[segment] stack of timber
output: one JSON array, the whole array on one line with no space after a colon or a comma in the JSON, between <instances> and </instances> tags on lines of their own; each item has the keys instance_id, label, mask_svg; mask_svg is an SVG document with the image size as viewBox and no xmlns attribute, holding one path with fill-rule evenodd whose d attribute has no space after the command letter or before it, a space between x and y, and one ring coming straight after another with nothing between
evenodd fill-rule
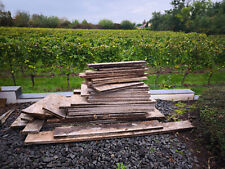
<instances>
[{"instance_id":1,"label":"stack of timber","mask_svg":"<svg viewBox=\"0 0 225 169\"><path fill-rule=\"evenodd\" d=\"M103 139L124 137L139 136L158 133L164 133L193 128L193 127L189 121L172 122L168 123L158 122L165 117L155 107L156 101L150 97L149 87L141 81L147 79L146 74L147 69L145 61L133 61L129 62L121 62L107 63L89 64L88 67L95 70L88 70L78 75L86 80L81 86L81 90L74 90L74 94L70 97L66 97L54 94L49 95L45 98L35 103L23 110L19 117L15 120L11 127L18 127L23 128L22 133L27 135L25 140L25 144L38 144L57 143L72 142ZM54 125L55 129L50 131L41 131L42 126Z\"/></svg>"}]
</instances>

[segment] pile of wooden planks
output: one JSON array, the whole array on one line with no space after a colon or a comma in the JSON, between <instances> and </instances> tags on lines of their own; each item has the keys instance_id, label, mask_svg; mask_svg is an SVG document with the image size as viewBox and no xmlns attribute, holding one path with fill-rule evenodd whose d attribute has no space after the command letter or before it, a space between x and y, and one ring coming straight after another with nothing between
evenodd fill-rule
<instances>
[{"instance_id":1,"label":"pile of wooden planks","mask_svg":"<svg viewBox=\"0 0 225 169\"><path fill-rule=\"evenodd\" d=\"M37 144L56 143L82 141L103 139L119 137L124 137L137 136L156 133L161 133L193 128L193 127L189 121L165 123L157 121L165 117L155 107L156 101L150 97L149 88L143 81L147 79L146 74L147 69L145 61L132 61L128 62L119 62L107 63L89 64L88 67L95 70L88 70L78 75L86 80L81 86L81 90L74 90L74 94L70 97L66 97L54 94L49 95L45 98L33 104L27 108L22 110L21 114L11 126L12 127L25 127L22 131L23 134L28 134L24 144ZM40 131L43 125L49 125L54 124L58 124L53 131ZM81 123L86 122L85 125L73 126Z\"/></svg>"}]
</instances>

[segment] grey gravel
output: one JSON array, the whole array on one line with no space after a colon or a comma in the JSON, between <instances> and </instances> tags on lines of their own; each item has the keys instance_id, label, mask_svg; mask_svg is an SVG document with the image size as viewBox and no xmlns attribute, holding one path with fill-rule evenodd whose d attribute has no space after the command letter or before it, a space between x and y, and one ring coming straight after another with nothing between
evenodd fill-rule
<instances>
[{"instance_id":1,"label":"grey gravel","mask_svg":"<svg viewBox=\"0 0 225 169\"><path fill-rule=\"evenodd\" d=\"M189 169L193 167L194 163L198 163L198 161L187 148L187 146L177 138L176 134L168 134L152 135L148 136L105 140L74 143L40 145L23 146L23 142L26 136L21 135L18 130L13 130L9 128L10 125L16 117L10 116L6 124L0 127L0 151L1 149L0 158L0 168L66 168L89 169L93 168L104 169L117 168L117 163L122 163L129 169L137 168L138 169L173 169L171 168L180 169ZM163 114L167 115L173 111L172 102L158 101L156 106ZM18 114L22 108L28 106L28 104L21 104L20 109L16 113Z\"/></svg>"}]
</instances>

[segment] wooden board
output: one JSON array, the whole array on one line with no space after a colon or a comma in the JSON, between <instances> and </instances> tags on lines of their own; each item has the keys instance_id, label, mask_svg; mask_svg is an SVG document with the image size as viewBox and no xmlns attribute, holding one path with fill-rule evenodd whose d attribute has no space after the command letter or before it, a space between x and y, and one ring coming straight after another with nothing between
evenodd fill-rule
<instances>
[{"instance_id":1,"label":"wooden board","mask_svg":"<svg viewBox=\"0 0 225 169\"><path fill-rule=\"evenodd\" d=\"M35 120L33 119L35 118L30 115L23 113L21 113L21 119L29 122Z\"/></svg>"},{"instance_id":2,"label":"wooden board","mask_svg":"<svg viewBox=\"0 0 225 169\"><path fill-rule=\"evenodd\" d=\"M90 81L90 82L95 83L105 81L118 79L129 78L136 78L138 77L135 75L128 75L130 76L125 76L113 77L99 78L92 78ZM149 74L145 73L144 74L143 76L147 76ZM142 76L137 76L139 77L140 77Z\"/></svg>"},{"instance_id":3,"label":"wooden board","mask_svg":"<svg viewBox=\"0 0 225 169\"><path fill-rule=\"evenodd\" d=\"M35 120L33 121L28 123L24 129L22 131L23 134L32 133L38 133L42 127L44 123L44 120Z\"/></svg>"},{"instance_id":4,"label":"wooden board","mask_svg":"<svg viewBox=\"0 0 225 169\"><path fill-rule=\"evenodd\" d=\"M64 110L58 108L61 106L70 106L71 104L71 98L67 98L67 97L55 94L50 94L52 95L47 96L48 100L48 102L47 102L43 105L43 109L47 111L48 113L53 115L59 118L65 118L65 114Z\"/></svg>"},{"instance_id":5,"label":"wooden board","mask_svg":"<svg viewBox=\"0 0 225 169\"><path fill-rule=\"evenodd\" d=\"M133 77L141 77L145 75L145 72L143 71L138 71L136 72L120 72L122 73L118 72L112 73L108 74L110 73L98 74L91 74L87 75L86 73L79 73L79 77L87 79L102 78L115 77L113 78L120 77L126 77L124 76L128 77L132 76Z\"/></svg>"},{"instance_id":6,"label":"wooden board","mask_svg":"<svg viewBox=\"0 0 225 169\"><path fill-rule=\"evenodd\" d=\"M147 67L145 65L141 66L142 65L136 65L138 66L134 65L136 66L131 67L133 66L122 67L118 67L106 68L99 68L96 70L101 71L117 71L131 69L137 68L142 69L143 69Z\"/></svg>"},{"instance_id":7,"label":"wooden board","mask_svg":"<svg viewBox=\"0 0 225 169\"><path fill-rule=\"evenodd\" d=\"M148 71L148 69L146 68L131 68L133 69L129 69L119 70L120 71L116 70L116 71L114 70L97 71L90 70L86 70L85 73L86 75L90 75L105 74L112 74L116 73L117 75L118 71L120 73L127 73L136 72L140 72L138 71L143 72Z\"/></svg>"},{"instance_id":8,"label":"wooden board","mask_svg":"<svg viewBox=\"0 0 225 169\"><path fill-rule=\"evenodd\" d=\"M28 114L35 117L44 119L47 118L52 117L53 115L46 113L43 109L44 106L50 101L51 97L48 96L46 97L43 99L42 99L28 107L22 110L23 113Z\"/></svg>"},{"instance_id":9,"label":"wooden board","mask_svg":"<svg viewBox=\"0 0 225 169\"><path fill-rule=\"evenodd\" d=\"M117 97L119 98L112 97L111 99L109 98L91 98L87 100L90 102L110 102L108 103L112 102L116 102L129 101L150 101L150 97L148 96L146 97L134 97L130 98L124 97L126 98L122 97L122 98Z\"/></svg>"},{"instance_id":10,"label":"wooden board","mask_svg":"<svg viewBox=\"0 0 225 169\"><path fill-rule=\"evenodd\" d=\"M159 134L166 133L175 132L183 130L195 128L194 127L190 122L191 121L178 121L180 122L175 122L161 123L161 124L163 127L163 129L152 130L138 131L129 132L119 133L112 133L98 136L93 135L93 136L70 137L60 138L54 138L54 131L48 131L40 132L36 134L28 134L26 138L24 143L27 145L38 144L60 143L73 142L89 141L93 140L97 140L108 139L126 137L141 136L155 134Z\"/></svg>"},{"instance_id":11,"label":"wooden board","mask_svg":"<svg viewBox=\"0 0 225 169\"><path fill-rule=\"evenodd\" d=\"M128 83L114 84L106 85L95 87L93 87L96 91L101 92L114 90L119 89L129 88L130 87L142 85L145 83L141 82L134 82L132 83Z\"/></svg>"},{"instance_id":12,"label":"wooden board","mask_svg":"<svg viewBox=\"0 0 225 169\"><path fill-rule=\"evenodd\" d=\"M11 125L10 128L22 128L26 126L28 122L29 121L22 120L21 117L22 116L21 113Z\"/></svg>"},{"instance_id":13,"label":"wooden board","mask_svg":"<svg viewBox=\"0 0 225 169\"><path fill-rule=\"evenodd\" d=\"M15 110L16 109L11 109L9 110L0 116L0 123L2 124L6 123L5 122L8 118Z\"/></svg>"},{"instance_id":14,"label":"wooden board","mask_svg":"<svg viewBox=\"0 0 225 169\"><path fill-rule=\"evenodd\" d=\"M127 61L123 62L116 62L100 63L88 64L88 67L93 68L106 68L121 67L134 67L134 66L136 67L138 65L145 66L146 64L146 62L144 61Z\"/></svg>"},{"instance_id":15,"label":"wooden board","mask_svg":"<svg viewBox=\"0 0 225 169\"><path fill-rule=\"evenodd\" d=\"M97 86L105 84L116 83L131 82L138 82L143 80L147 80L147 77L143 76L145 77L130 78L127 78L115 79L104 81L93 83L92 82L92 86Z\"/></svg>"},{"instance_id":16,"label":"wooden board","mask_svg":"<svg viewBox=\"0 0 225 169\"><path fill-rule=\"evenodd\" d=\"M148 121L140 122L126 123L116 124L92 126L76 126L60 127L56 127L54 131L54 137L74 137L85 136L100 135L112 133L119 133L135 131L139 131L157 129L161 129L164 127L160 125L158 121L154 120L156 121Z\"/></svg>"},{"instance_id":17,"label":"wooden board","mask_svg":"<svg viewBox=\"0 0 225 169\"><path fill-rule=\"evenodd\" d=\"M153 111L147 112L146 119L153 120L155 120L164 119L165 117L160 111L155 108Z\"/></svg>"},{"instance_id":18,"label":"wooden board","mask_svg":"<svg viewBox=\"0 0 225 169\"><path fill-rule=\"evenodd\" d=\"M84 97L89 96L88 88L87 84L83 83L82 82L81 89L81 96Z\"/></svg>"}]
</instances>

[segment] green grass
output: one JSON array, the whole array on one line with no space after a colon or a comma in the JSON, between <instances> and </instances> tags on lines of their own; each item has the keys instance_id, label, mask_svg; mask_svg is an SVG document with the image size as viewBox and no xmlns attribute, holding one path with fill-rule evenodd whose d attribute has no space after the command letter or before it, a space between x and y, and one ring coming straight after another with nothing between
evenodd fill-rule
<instances>
[{"instance_id":1,"label":"green grass","mask_svg":"<svg viewBox=\"0 0 225 169\"><path fill-rule=\"evenodd\" d=\"M30 78L17 78L16 81L18 86L22 86L22 89L24 93L43 92L47 92L66 91L72 91L72 89L75 89L80 88L81 83L84 80L78 77L70 77L70 83L71 89L69 89L67 88L67 84L66 77L64 76L59 76L57 77L36 77L35 80L35 85L36 86L32 87L32 83ZM0 86L10 86L14 84L10 78L1 78L0 82Z\"/></svg>"},{"instance_id":2,"label":"green grass","mask_svg":"<svg viewBox=\"0 0 225 169\"><path fill-rule=\"evenodd\" d=\"M16 77L16 81L18 86L22 86L23 92L25 93L40 92L44 92L67 91L72 91L72 89L76 89L81 87L80 86L83 80L81 78L77 77L70 77L70 84L71 88L69 89L68 90L67 85L66 76L57 76L57 75L53 77L36 77L35 80L35 87L32 87L31 79L30 79L28 75L26 78L22 77L20 73ZM173 74L163 74L159 76L158 83L158 87L155 87L154 82L156 75L150 75L148 76L148 80L145 80L145 83L149 85L151 89L158 89L181 88L187 88L191 89L197 94L201 94L204 90L208 89L207 83L208 74L206 73L193 73L188 75L185 81L186 86L181 86L181 80L183 76L184 75L175 73ZM211 80L211 84L215 86L220 85L225 85L225 75L224 77L225 72L223 71L219 71L221 72L216 72L213 76ZM1 78L0 81L0 86L10 86L14 85L10 77L8 78ZM47 75L46 71L44 74ZM58 74L58 72L55 73Z\"/></svg>"}]
</instances>

